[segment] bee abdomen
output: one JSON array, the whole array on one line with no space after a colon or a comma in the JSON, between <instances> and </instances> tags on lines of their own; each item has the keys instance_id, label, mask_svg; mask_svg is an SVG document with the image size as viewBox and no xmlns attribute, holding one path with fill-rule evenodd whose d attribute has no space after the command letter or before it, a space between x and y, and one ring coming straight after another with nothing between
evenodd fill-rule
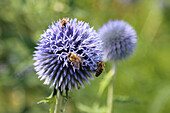
<instances>
[{"instance_id":1,"label":"bee abdomen","mask_svg":"<svg viewBox=\"0 0 170 113\"><path fill-rule=\"evenodd\" d=\"M99 70L97 70L95 76L97 77L102 73L103 69Z\"/></svg>"}]
</instances>

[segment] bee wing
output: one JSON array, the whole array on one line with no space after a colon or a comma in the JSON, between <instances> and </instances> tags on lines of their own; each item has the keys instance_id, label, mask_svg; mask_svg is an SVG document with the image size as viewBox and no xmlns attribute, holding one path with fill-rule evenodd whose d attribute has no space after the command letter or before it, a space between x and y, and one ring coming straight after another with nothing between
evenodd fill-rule
<instances>
[{"instance_id":1,"label":"bee wing","mask_svg":"<svg viewBox=\"0 0 170 113\"><path fill-rule=\"evenodd\" d=\"M106 71L105 66L103 70L105 73Z\"/></svg>"},{"instance_id":2,"label":"bee wing","mask_svg":"<svg viewBox=\"0 0 170 113\"><path fill-rule=\"evenodd\" d=\"M77 69L81 68L80 67L80 63L78 62L73 62L73 66Z\"/></svg>"}]
</instances>

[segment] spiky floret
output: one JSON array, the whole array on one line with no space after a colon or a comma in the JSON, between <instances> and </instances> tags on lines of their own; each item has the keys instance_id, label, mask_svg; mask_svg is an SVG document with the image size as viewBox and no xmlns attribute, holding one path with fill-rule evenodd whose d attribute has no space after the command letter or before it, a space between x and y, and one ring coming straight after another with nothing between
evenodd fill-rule
<instances>
[{"instance_id":1,"label":"spiky floret","mask_svg":"<svg viewBox=\"0 0 170 113\"><path fill-rule=\"evenodd\" d=\"M94 27L90 28L89 24L83 21L77 21L77 19L71 19L67 18L67 23L63 26L62 27L61 20L52 23L49 27L41 36L41 38L37 44L36 51L35 49L33 57L34 56L33 60L35 60L34 66L40 80L45 80L44 84L50 85L51 88L56 87L54 88L61 91L61 92L65 90L71 90L74 86L77 90L80 86L84 87L84 81L88 83L90 83L88 78L94 79L92 75L91 74L92 71L96 70L97 66L97 62L101 61L102 57L102 42L93 28ZM80 68L75 68L72 61L69 61L68 55L69 53L73 53L80 58L82 63Z\"/></svg>"},{"instance_id":2,"label":"spiky floret","mask_svg":"<svg viewBox=\"0 0 170 113\"><path fill-rule=\"evenodd\" d=\"M136 32L130 25L122 20L121 21L117 20L111 21L110 19L110 21L102 26L98 31L99 35L102 40L104 44L103 46L104 52L104 59L107 60L112 60L116 61L117 60L121 60L125 58L128 58L134 52L136 45L137 41L137 37Z\"/></svg>"}]
</instances>

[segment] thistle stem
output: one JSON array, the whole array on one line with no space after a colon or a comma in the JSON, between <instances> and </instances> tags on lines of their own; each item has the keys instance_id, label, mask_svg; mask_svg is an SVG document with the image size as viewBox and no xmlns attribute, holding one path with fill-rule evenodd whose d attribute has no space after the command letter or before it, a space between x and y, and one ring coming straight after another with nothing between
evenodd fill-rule
<instances>
[{"instance_id":1,"label":"thistle stem","mask_svg":"<svg viewBox=\"0 0 170 113\"><path fill-rule=\"evenodd\" d=\"M112 76L112 79L108 87L108 91L107 104L107 113L113 113L112 110L112 108L114 100L113 97L114 99L114 92L113 94L114 88L114 83L115 85L114 81L116 77L116 61L113 66L113 67L108 74L108 76Z\"/></svg>"},{"instance_id":2,"label":"thistle stem","mask_svg":"<svg viewBox=\"0 0 170 113\"><path fill-rule=\"evenodd\" d=\"M58 91L57 96L55 106L55 108L54 113L62 113L62 106L63 98L59 92Z\"/></svg>"}]
</instances>

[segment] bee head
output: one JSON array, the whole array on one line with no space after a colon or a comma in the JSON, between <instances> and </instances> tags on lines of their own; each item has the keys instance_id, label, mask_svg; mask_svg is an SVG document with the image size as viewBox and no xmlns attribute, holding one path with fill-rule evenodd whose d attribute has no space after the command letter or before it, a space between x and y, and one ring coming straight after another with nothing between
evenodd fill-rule
<instances>
[{"instance_id":1,"label":"bee head","mask_svg":"<svg viewBox=\"0 0 170 113\"><path fill-rule=\"evenodd\" d=\"M103 67L106 65L104 63L100 61L99 63L98 61L98 66Z\"/></svg>"},{"instance_id":2,"label":"bee head","mask_svg":"<svg viewBox=\"0 0 170 113\"><path fill-rule=\"evenodd\" d=\"M68 56L68 58L73 58L74 57L74 53L69 53Z\"/></svg>"},{"instance_id":3,"label":"bee head","mask_svg":"<svg viewBox=\"0 0 170 113\"><path fill-rule=\"evenodd\" d=\"M71 55L71 53L69 53L68 56L69 58Z\"/></svg>"}]
</instances>

